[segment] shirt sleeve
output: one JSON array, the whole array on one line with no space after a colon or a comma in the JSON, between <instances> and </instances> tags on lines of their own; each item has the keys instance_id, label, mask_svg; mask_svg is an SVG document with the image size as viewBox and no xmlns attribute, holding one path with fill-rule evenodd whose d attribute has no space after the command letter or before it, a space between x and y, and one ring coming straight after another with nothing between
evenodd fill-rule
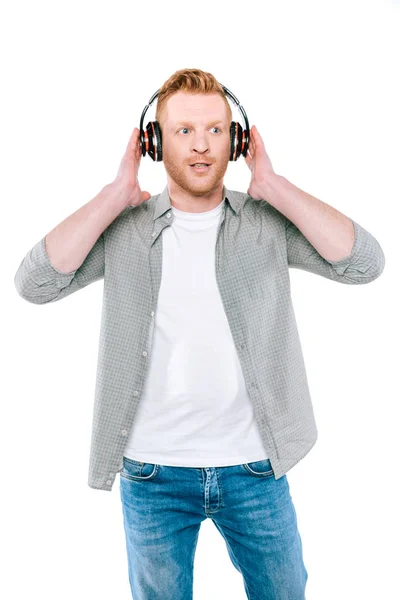
<instances>
[{"instance_id":1,"label":"shirt sleeve","mask_svg":"<svg viewBox=\"0 0 400 600\"><path fill-rule=\"evenodd\" d=\"M382 249L375 237L351 218L353 224L355 236L353 247L349 255L337 261L328 261L320 255L295 224L285 217L286 223L286 238L288 263L289 267L305 270L329 279L346 284L365 284L374 280L383 272L385 264L385 257Z\"/></svg>"},{"instance_id":2,"label":"shirt sleeve","mask_svg":"<svg viewBox=\"0 0 400 600\"><path fill-rule=\"evenodd\" d=\"M103 234L101 234L79 268L68 273L64 273L55 268L50 261L45 244L45 237L35 244L22 260L14 277L14 281L18 294L27 301L36 304L42 304L57 301L104 277L104 243Z\"/></svg>"}]
</instances>

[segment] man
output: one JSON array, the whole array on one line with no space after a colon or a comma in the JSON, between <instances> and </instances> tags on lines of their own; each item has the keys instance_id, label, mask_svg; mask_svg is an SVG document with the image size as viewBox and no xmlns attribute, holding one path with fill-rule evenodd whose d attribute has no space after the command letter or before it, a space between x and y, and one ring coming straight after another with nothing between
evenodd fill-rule
<instances>
[{"instance_id":1,"label":"man","mask_svg":"<svg viewBox=\"0 0 400 600\"><path fill-rule=\"evenodd\" d=\"M285 473L302 459L316 442L317 433L290 293L289 267L301 268L341 283L365 285L381 275L385 261L381 247L373 236L352 219L299 189L274 171L257 128L253 125L246 162L252 173L247 194L228 190L223 182L230 155L230 108L221 86L209 72L185 69L175 72L158 92L157 117L162 133L162 155L167 175L167 187L156 197L141 189L137 178L141 158L138 128L134 129L115 180L38 242L22 261L15 278L17 290L24 299L39 304L59 300L103 277L104 295L88 486L109 491L119 471L131 591L136 600L187 600L192 597L194 553L202 520L210 517L225 540L231 561L243 576L246 594L258 600L304 599L307 577L295 511Z\"/></svg>"}]
</instances>

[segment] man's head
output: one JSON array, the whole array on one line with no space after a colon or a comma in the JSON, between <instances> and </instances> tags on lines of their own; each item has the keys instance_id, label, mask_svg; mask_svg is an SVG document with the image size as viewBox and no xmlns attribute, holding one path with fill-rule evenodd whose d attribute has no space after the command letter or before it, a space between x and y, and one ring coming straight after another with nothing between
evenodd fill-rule
<instances>
[{"instance_id":1,"label":"man's head","mask_svg":"<svg viewBox=\"0 0 400 600\"><path fill-rule=\"evenodd\" d=\"M185 191L194 196L205 196L222 183L228 165L230 153L230 126L232 119L232 112L222 87L212 74L196 69L183 69L173 74L161 87L157 97L156 119L160 126L162 134L162 142L163 160L168 176ZM211 165L204 171L198 172L191 166L197 162L204 162Z\"/></svg>"}]
</instances>

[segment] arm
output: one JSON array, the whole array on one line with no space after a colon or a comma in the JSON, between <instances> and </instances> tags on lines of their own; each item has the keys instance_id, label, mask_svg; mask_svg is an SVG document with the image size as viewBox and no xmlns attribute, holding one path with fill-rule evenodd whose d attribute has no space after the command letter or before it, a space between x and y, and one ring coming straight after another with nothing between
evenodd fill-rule
<instances>
[{"instance_id":1,"label":"arm","mask_svg":"<svg viewBox=\"0 0 400 600\"><path fill-rule=\"evenodd\" d=\"M16 288L20 296L31 303L40 304L59 300L104 276L104 245L103 232L126 207L125 196L122 189L110 183L102 189L98 195L63 221L37 243L26 255L20 264L14 278Z\"/></svg>"},{"instance_id":2,"label":"arm","mask_svg":"<svg viewBox=\"0 0 400 600\"><path fill-rule=\"evenodd\" d=\"M245 158L252 175L248 192L255 200L263 200L270 204L284 216L286 234L288 265L296 268L303 269L342 283L355 284L369 283L381 274L385 265L385 258L382 249L376 239L360 225L329 205L306 193L292 184L285 178L275 173L261 137L256 127L252 125L249 150Z\"/></svg>"},{"instance_id":3,"label":"arm","mask_svg":"<svg viewBox=\"0 0 400 600\"><path fill-rule=\"evenodd\" d=\"M116 177L112 183L105 186L98 195L58 225L43 238L29 251L20 264L14 279L16 288L20 296L31 303L42 304L59 300L103 277L105 265L104 240L103 232L121 213L150 199L151 195L148 191L142 191L138 181L138 172L141 159L139 140L140 130L134 127L124 154Z\"/></svg>"},{"instance_id":4,"label":"arm","mask_svg":"<svg viewBox=\"0 0 400 600\"><path fill-rule=\"evenodd\" d=\"M376 239L359 224L327 204L299 189L283 177L275 175L265 183L265 199L285 216L288 266L305 270L342 283L353 284L364 284L374 280L382 273L385 265L385 258L382 249Z\"/></svg>"}]
</instances>

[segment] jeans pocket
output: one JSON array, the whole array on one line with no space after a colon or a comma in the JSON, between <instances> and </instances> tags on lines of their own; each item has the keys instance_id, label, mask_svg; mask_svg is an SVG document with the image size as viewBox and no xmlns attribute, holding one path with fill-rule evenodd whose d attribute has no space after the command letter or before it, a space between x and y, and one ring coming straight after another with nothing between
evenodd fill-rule
<instances>
[{"instance_id":1,"label":"jeans pocket","mask_svg":"<svg viewBox=\"0 0 400 600\"><path fill-rule=\"evenodd\" d=\"M120 472L120 476L132 480L147 480L154 479L158 472L159 468L158 464L137 461L123 456L123 467Z\"/></svg>"},{"instance_id":2,"label":"jeans pocket","mask_svg":"<svg viewBox=\"0 0 400 600\"><path fill-rule=\"evenodd\" d=\"M258 477L270 477L274 476L274 472L269 458L261 460L243 464L244 469L253 476Z\"/></svg>"}]
</instances>

